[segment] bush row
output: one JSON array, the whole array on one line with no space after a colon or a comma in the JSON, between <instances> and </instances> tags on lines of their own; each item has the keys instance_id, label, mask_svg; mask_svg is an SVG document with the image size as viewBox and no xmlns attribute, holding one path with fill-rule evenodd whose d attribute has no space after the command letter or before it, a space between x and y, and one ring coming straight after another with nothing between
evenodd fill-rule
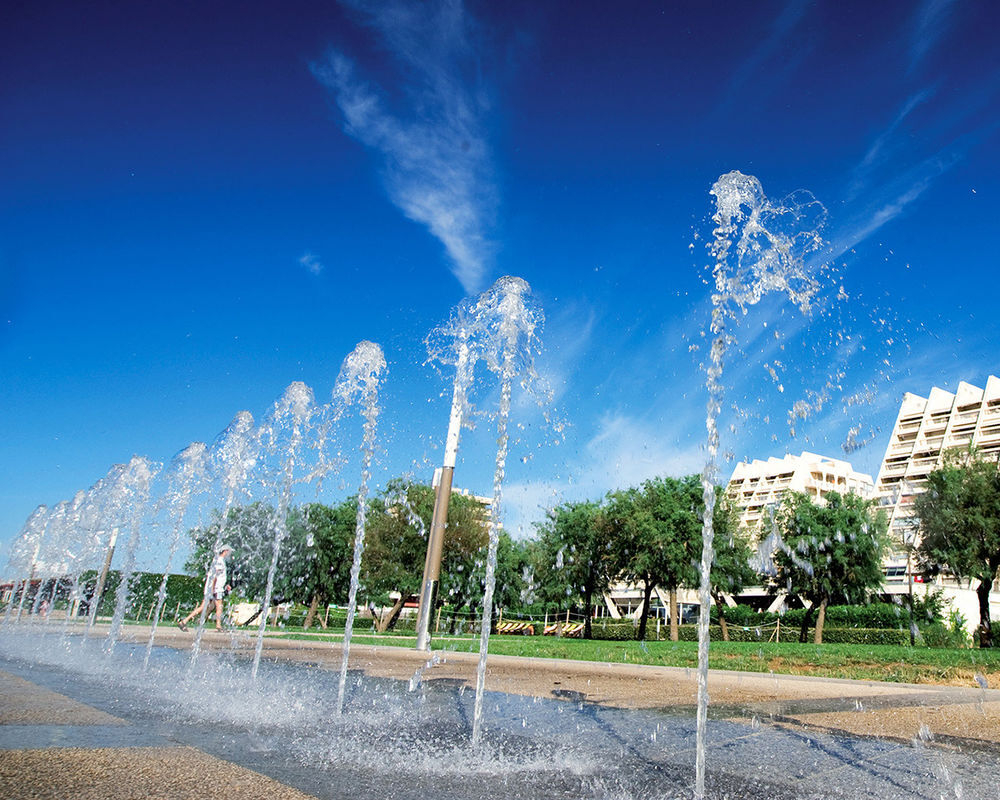
<instances>
[{"instance_id":1,"label":"bush row","mask_svg":"<svg viewBox=\"0 0 1000 800\"><path fill-rule=\"evenodd\" d=\"M909 629L910 617L908 608L904 605L880 602L863 605L839 605L827 607L825 624L839 628L894 628ZM801 626L806 609L790 609L780 614L768 612L759 612L747 606L726 607L724 614L727 622L734 625L749 626L774 624L780 617L783 626ZM933 602L922 602L915 607L913 618L918 627L941 621L940 608ZM711 622L718 623L718 609L713 606L711 613Z\"/></svg>"},{"instance_id":2,"label":"bush row","mask_svg":"<svg viewBox=\"0 0 1000 800\"><path fill-rule=\"evenodd\" d=\"M823 641L829 643L900 645L910 645L908 630L877 628L849 628L824 626ZM799 627L781 625L777 638L774 627L744 626L729 624L730 642L756 642L774 640L785 642L797 642L799 638ZM594 640L626 641L636 639L637 627L630 622L595 622L591 629ZM697 625L681 625L678 629L678 638L682 641L697 641ZM722 641L722 628L713 624L709 629L711 641ZM655 625L647 626L647 640L655 640L657 634ZM669 627L661 626L660 640L669 638ZM927 646L948 646L942 643L925 640ZM808 638L812 641L813 629L809 629Z\"/></svg>"}]
</instances>

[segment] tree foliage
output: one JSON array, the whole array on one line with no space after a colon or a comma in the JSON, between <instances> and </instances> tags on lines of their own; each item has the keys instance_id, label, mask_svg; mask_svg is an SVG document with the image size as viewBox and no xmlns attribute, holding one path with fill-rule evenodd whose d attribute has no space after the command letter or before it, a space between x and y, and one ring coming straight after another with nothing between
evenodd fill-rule
<instances>
[{"instance_id":1,"label":"tree foliage","mask_svg":"<svg viewBox=\"0 0 1000 800\"><path fill-rule=\"evenodd\" d=\"M433 487L399 479L391 482L370 504L366 529L366 549L362 568L367 592L385 601L390 593L398 593L400 600L385 624L392 625L406 598L419 593L427 549L427 537L432 521L435 493ZM442 553L441 578L438 602L449 602L460 607L481 596L481 582L476 573L477 560L483 560L488 537L486 509L473 497L454 493L450 499Z\"/></svg>"},{"instance_id":2,"label":"tree foliage","mask_svg":"<svg viewBox=\"0 0 1000 800\"><path fill-rule=\"evenodd\" d=\"M277 513L273 506L259 502L231 508L224 520L220 512L214 513L212 522L208 526L191 530L192 550L184 568L192 574L206 574L218 544L224 543L233 549L229 564L229 582L239 595L249 600L261 600L264 596L275 542L278 535ZM302 595L303 571L306 554L306 534L300 510L293 508L288 511L285 522L287 532L280 544L272 596L275 603L298 599Z\"/></svg>"},{"instance_id":3,"label":"tree foliage","mask_svg":"<svg viewBox=\"0 0 1000 800\"><path fill-rule=\"evenodd\" d=\"M714 553L710 579L711 593L715 601L724 640L729 641L723 594L738 594L748 585L755 583L759 577L750 564L751 552L748 534L740 529L736 509L722 487L717 487L713 516L713 541Z\"/></svg>"},{"instance_id":4,"label":"tree foliage","mask_svg":"<svg viewBox=\"0 0 1000 800\"><path fill-rule=\"evenodd\" d=\"M805 615L800 636L803 642L814 611L818 613L815 629L815 642L821 643L826 606L834 602L859 603L865 601L869 593L880 587L883 579L882 562L887 543L887 522L883 512L875 508L875 503L852 493L828 492L822 505L804 493L790 493L779 512L778 522L784 545L775 555L776 576L774 585L811 602L810 612Z\"/></svg>"},{"instance_id":5,"label":"tree foliage","mask_svg":"<svg viewBox=\"0 0 1000 800\"><path fill-rule=\"evenodd\" d=\"M611 494L608 509L608 522L619 548L621 575L627 580L644 585L644 598L637 637L644 640L653 589L658 586L671 593L671 639L677 639L676 593L679 588L697 586L701 547L701 525L702 489L698 476L690 475L683 478L664 477L648 480L638 489L629 489Z\"/></svg>"},{"instance_id":6,"label":"tree foliage","mask_svg":"<svg viewBox=\"0 0 1000 800\"><path fill-rule=\"evenodd\" d=\"M346 603L349 591L354 542L356 534L357 497L350 497L333 506L316 503L306 505L303 509L303 523L306 536L305 545L305 562L302 566L301 597L309 596L310 608L305 627L309 627L318 609L332 603Z\"/></svg>"},{"instance_id":7,"label":"tree foliage","mask_svg":"<svg viewBox=\"0 0 1000 800\"><path fill-rule=\"evenodd\" d=\"M989 593L1000 566L1000 470L995 459L988 459L976 450L962 450L946 453L941 467L931 472L927 479L926 490L914 500L914 513L919 527L920 539L916 552L918 567L929 577L945 573L959 580L978 580L977 593L980 608L979 637L980 647L992 647L993 641L989 608Z\"/></svg>"},{"instance_id":8,"label":"tree foliage","mask_svg":"<svg viewBox=\"0 0 1000 800\"><path fill-rule=\"evenodd\" d=\"M584 638L592 638L591 621L594 597L601 595L608 589L618 570L618 557L607 518L600 504L593 502L565 503L549 512L547 519L537 526L539 537L536 552L537 561L536 576L540 576L543 596L547 599L575 602L579 600L583 604L585 621Z\"/></svg>"}]
</instances>

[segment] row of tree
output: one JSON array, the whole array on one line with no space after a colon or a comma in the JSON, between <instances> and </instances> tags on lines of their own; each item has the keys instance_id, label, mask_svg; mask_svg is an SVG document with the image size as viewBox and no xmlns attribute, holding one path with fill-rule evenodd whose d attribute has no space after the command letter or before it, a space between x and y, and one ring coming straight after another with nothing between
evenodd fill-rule
<instances>
[{"instance_id":1,"label":"row of tree","mask_svg":"<svg viewBox=\"0 0 1000 800\"><path fill-rule=\"evenodd\" d=\"M642 586L644 593L637 637L644 638L652 593L657 587L669 594L670 638L678 639L677 595L680 589L696 589L700 583L700 564L704 505L699 477L693 475L683 478L656 478L635 489L611 493L603 503L578 503L559 506L540 530L539 547L547 556L540 563L554 566L577 585L589 619L592 599L607 590L611 583L624 580ZM747 585L768 585L774 593L783 592L805 599L809 608L802 625L802 639L815 619L815 641L821 641L826 607L831 603L860 602L881 583L887 524L872 502L851 494L830 493L821 505L805 494L789 494L774 521L773 551L757 558L762 574L750 564L754 557L745 532L739 529L733 506L719 489L713 515L715 554L709 581L724 636L728 639L723 594L739 594Z\"/></svg>"},{"instance_id":2,"label":"row of tree","mask_svg":"<svg viewBox=\"0 0 1000 800\"><path fill-rule=\"evenodd\" d=\"M610 493L600 501L564 503L549 512L533 539L517 541L500 531L495 598L496 607L511 612L540 602L560 609L581 608L589 638L594 606L613 583L624 581L642 587L644 597L637 636L644 639L654 589L669 594L671 639L678 638L677 592L698 586L704 504L699 476L653 478L636 487ZM725 493L719 488L713 514L716 552L709 581L726 638L723 593L737 594L748 584L802 598L809 609L802 622L801 639L813 628L816 643L821 641L827 606L865 602L883 583L883 558L889 543L885 515L872 500L830 492L822 501L791 492L776 512L771 530L756 533L772 552L754 554ZM1000 480L996 464L973 453L951 458L932 475L914 507L921 536L915 558L926 576L944 574L981 580L980 645L991 646L988 591L1000 565ZM359 597L379 608L393 606L377 623L382 630L393 625L406 599L419 593L435 491L422 484L397 479L369 502ZM308 606L307 627L327 604L345 602L349 590L357 514L356 497L333 506L310 504L289 510L272 592L276 603L297 602ZM484 585L489 512L473 497L456 494L450 500L438 602L452 609L452 630L458 613L479 614ZM220 534L237 553L232 566L233 582L246 598L263 598L277 525L272 507L259 503L230 510L228 518L192 532L195 547L187 566L194 573L203 568Z\"/></svg>"},{"instance_id":3,"label":"row of tree","mask_svg":"<svg viewBox=\"0 0 1000 800\"><path fill-rule=\"evenodd\" d=\"M643 586L644 597L637 636L644 639L655 588L670 594L670 638L678 638L678 590L698 586L703 504L700 478L693 476L656 478L632 489L611 493L601 502L566 503L552 510L538 528L538 538L517 543L501 530L498 552L495 601L498 608L517 609L539 602L561 609L581 606L589 638L594 605L614 582L624 581ZM870 587L881 578L876 537L839 536L870 510L859 498L833 499L825 509L802 497L786 521L785 539L799 554L780 558L775 580L786 583L789 591L803 594L820 609ZM381 630L393 625L406 600L419 592L434 499L431 486L396 480L370 502L366 516L366 544L360 583L361 597L379 607L393 605L379 621ZM312 625L318 608L347 600L357 517L356 499L349 498L334 506L311 504L289 510L274 577L273 594L276 603L296 602L310 606L305 625ZM452 630L458 613L478 614L484 587L488 519L486 509L473 497L456 494L451 498L442 563L439 602L452 609ZM229 510L228 518L192 532L195 545L187 568L196 572L221 537L236 551L231 578L244 597L258 599L264 596L277 528L274 508L258 503ZM750 565L751 550L722 491L714 511L716 554L711 575L712 592L721 611L723 593L736 593L760 579ZM858 567L869 560L873 565L863 582ZM860 558L858 545L867 541L870 559Z\"/></svg>"},{"instance_id":4,"label":"row of tree","mask_svg":"<svg viewBox=\"0 0 1000 800\"><path fill-rule=\"evenodd\" d=\"M273 596L275 604L292 602L310 606L305 625L312 626L319 608L347 602L356 531L357 499L352 496L333 506L314 503L288 509L274 577ZM366 508L365 547L359 586L362 601L381 608L392 603L391 611L378 621L380 630L393 626L407 598L419 592L434 501L433 487L395 479ZM209 526L191 531L194 547L185 568L194 573L204 569L217 542L223 540L236 552L230 570L233 584L245 598L256 600L264 596L277 529L274 507L261 503L230 509L225 521L218 515ZM483 595L488 524L486 508L471 496L455 494L451 497L442 561L439 602L475 613ZM499 607L519 605L517 576L521 574L524 548L515 544L503 530L499 541L496 600Z\"/></svg>"}]
</instances>

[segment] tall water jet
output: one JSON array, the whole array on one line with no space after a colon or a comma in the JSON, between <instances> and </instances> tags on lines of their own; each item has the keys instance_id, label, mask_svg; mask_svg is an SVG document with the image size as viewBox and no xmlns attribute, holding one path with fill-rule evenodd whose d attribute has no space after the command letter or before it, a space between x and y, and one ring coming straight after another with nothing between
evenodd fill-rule
<instances>
[{"instance_id":1,"label":"tall water jet","mask_svg":"<svg viewBox=\"0 0 1000 800\"><path fill-rule=\"evenodd\" d=\"M225 430L217 437L210 450L208 461L211 470L220 483L225 499L211 549L210 557L214 555L222 544L231 512L241 491L245 490L248 479L260 455L260 439L251 414L246 410L237 413ZM211 590L207 578L203 587L202 608L189 662L192 668L198 659ZM210 561L203 564L207 572Z\"/></svg>"},{"instance_id":2,"label":"tall water jet","mask_svg":"<svg viewBox=\"0 0 1000 800\"><path fill-rule=\"evenodd\" d=\"M123 477L128 486L131 511L130 531L125 556L120 573L120 578L116 591L115 608L107 640L106 648L110 653L115 648L125 616L141 533L141 522L149 499L150 487L154 476L159 470L159 466L143 457L134 456L130 461Z\"/></svg>"},{"instance_id":3,"label":"tall water jet","mask_svg":"<svg viewBox=\"0 0 1000 800\"><path fill-rule=\"evenodd\" d=\"M482 355L491 371L496 374L500 385L500 398L497 413L497 444L483 603L480 637L480 648L473 719L472 741L477 743L481 735L481 724L488 646L492 621L493 599L501 516L502 489L509 443L508 425L513 379L521 372L523 385L529 384L535 376L531 359L537 347L536 332L543 319L541 312L531 301L529 284L520 278L507 276L499 279L477 302L475 316Z\"/></svg>"},{"instance_id":4,"label":"tall water jet","mask_svg":"<svg viewBox=\"0 0 1000 800\"><path fill-rule=\"evenodd\" d=\"M99 506L98 515L106 538L102 542L105 552L105 557L90 599L87 627L88 631L94 628L117 545L120 526L124 524L123 520L129 497L126 475L128 464L115 464L109 470L106 476L95 485L99 498L97 502Z\"/></svg>"},{"instance_id":5,"label":"tall water jet","mask_svg":"<svg viewBox=\"0 0 1000 800\"><path fill-rule=\"evenodd\" d=\"M271 558L258 628L256 645L251 674L252 679L256 679L263 647L263 638L272 596L277 565L282 545L287 535L287 516L293 488L303 456L302 449L312 420L317 413L312 390L303 382L292 382L274 407L272 413L262 429L262 442L269 453L278 455L281 465L278 501L273 519L273 533Z\"/></svg>"},{"instance_id":6,"label":"tall water jet","mask_svg":"<svg viewBox=\"0 0 1000 800\"><path fill-rule=\"evenodd\" d=\"M86 495L83 491L77 491L72 501L62 501L55 507L52 528L40 582L33 609L34 614L44 609L44 622L48 624L56 602L61 581L65 576L73 573L75 563L80 553L80 548L77 541L79 515Z\"/></svg>"},{"instance_id":7,"label":"tall water jet","mask_svg":"<svg viewBox=\"0 0 1000 800\"><path fill-rule=\"evenodd\" d=\"M358 493L358 503L348 605L342 649L342 658L335 709L338 715L342 713L344 703L351 639L356 611L361 562L364 548L365 523L369 480L371 475L371 463L374 455L377 421L380 410L378 403L378 393L380 381L386 369L386 361L380 346L370 341L361 341L344 361L333 392L333 401L345 407L359 398L363 417L362 462L361 476Z\"/></svg>"},{"instance_id":8,"label":"tall water jet","mask_svg":"<svg viewBox=\"0 0 1000 800\"><path fill-rule=\"evenodd\" d=\"M18 597L17 610L14 621L20 620L25 600L33 579L39 554L42 546L50 514L47 506L39 505L29 516L13 549L10 559L10 567L18 574L22 575ZM5 625L10 621L15 607L14 594L12 594L4 620Z\"/></svg>"},{"instance_id":9,"label":"tall water jet","mask_svg":"<svg viewBox=\"0 0 1000 800\"><path fill-rule=\"evenodd\" d=\"M143 666L147 669L166 597L167 585L173 560L179 546L185 517L192 498L206 477L207 448L203 442L194 442L174 458L169 469L169 483L164 499L168 514L173 519L173 525L167 558L156 597L156 605L152 617L152 621Z\"/></svg>"},{"instance_id":10,"label":"tall water jet","mask_svg":"<svg viewBox=\"0 0 1000 800\"><path fill-rule=\"evenodd\" d=\"M68 637L70 620L76 617L82 598L82 580L83 572L100 557L101 540L98 531L100 523L100 494L104 482L99 481L84 493L76 518L76 546L78 550L76 570L72 574L67 600L67 610L63 628L63 635Z\"/></svg>"},{"instance_id":11,"label":"tall water jet","mask_svg":"<svg viewBox=\"0 0 1000 800\"><path fill-rule=\"evenodd\" d=\"M710 575L713 558L713 518L719 442L718 419L724 395L722 378L725 355L735 338L729 327L770 292L785 294L803 313L808 313L820 285L815 276L819 268L809 266L805 259L824 245L819 230L825 212L815 200L804 204L796 202L771 204L757 179L734 170L718 178L710 193L716 199L713 240L709 247L714 262L712 269L714 287L710 327L711 343L709 363L705 366L708 398L706 421L708 458L701 477L704 503L703 544L700 567L698 641L698 702L696 728L696 800L705 798L705 762L708 695L707 686L711 592Z\"/></svg>"}]
</instances>

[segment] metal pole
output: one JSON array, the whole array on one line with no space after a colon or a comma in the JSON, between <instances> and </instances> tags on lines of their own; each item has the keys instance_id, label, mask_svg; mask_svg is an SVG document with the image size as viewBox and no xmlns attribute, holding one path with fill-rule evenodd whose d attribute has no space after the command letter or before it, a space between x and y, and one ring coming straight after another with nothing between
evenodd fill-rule
<instances>
[{"instance_id":1,"label":"metal pole","mask_svg":"<svg viewBox=\"0 0 1000 800\"><path fill-rule=\"evenodd\" d=\"M911 647L915 646L916 642L914 619L913 575L912 572L912 553L913 547L911 542L907 549L907 558L908 596L910 641Z\"/></svg>"},{"instance_id":2,"label":"metal pole","mask_svg":"<svg viewBox=\"0 0 1000 800\"><path fill-rule=\"evenodd\" d=\"M92 596L88 628L92 628L96 620L98 608L103 594L105 585L110 569L115 549L117 538L120 530L116 527L111 532L106 558L104 563Z\"/></svg>"},{"instance_id":3,"label":"metal pole","mask_svg":"<svg viewBox=\"0 0 1000 800\"><path fill-rule=\"evenodd\" d=\"M465 401L465 385L469 359L469 350L466 338L467 334L464 330L460 332L461 341L456 368L456 376L443 465L436 477L436 488L435 503L429 535L418 612L416 650L428 652L431 644L430 624L439 584L440 566L450 498Z\"/></svg>"}]
</instances>

